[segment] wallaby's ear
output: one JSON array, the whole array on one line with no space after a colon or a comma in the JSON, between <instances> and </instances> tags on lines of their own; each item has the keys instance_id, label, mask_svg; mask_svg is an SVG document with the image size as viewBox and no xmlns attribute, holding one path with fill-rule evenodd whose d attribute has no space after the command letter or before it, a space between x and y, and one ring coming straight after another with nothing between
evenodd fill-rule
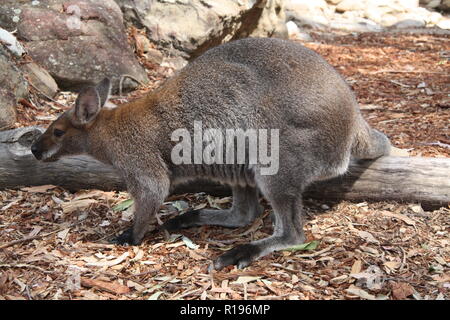
<instances>
[{"instance_id":1,"label":"wallaby's ear","mask_svg":"<svg viewBox=\"0 0 450 320\"><path fill-rule=\"evenodd\" d=\"M73 116L73 120L75 124L82 125L87 124L94 120L101 108L101 100L100 96L95 87L86 87L80 91L75 103L75 107Z\"/></svg>"},{"instance_id":2,"label":"wallaby's ear","mask_svg":"<svg viewBox=\"0 0 450 320\"><path fill-rule=\"evenodd\" d=\"M107 101L110 95L111 91L111 82L109 78L104 78L96 87L98 93L100 98L100 103L101 107L103 107Z\"/></svg>"}]
</instances>

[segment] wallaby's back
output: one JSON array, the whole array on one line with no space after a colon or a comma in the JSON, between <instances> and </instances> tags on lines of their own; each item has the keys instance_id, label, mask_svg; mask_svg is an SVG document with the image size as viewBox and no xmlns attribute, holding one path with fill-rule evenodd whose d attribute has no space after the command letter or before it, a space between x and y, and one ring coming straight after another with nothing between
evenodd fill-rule
<instances>
[{"instance_id":1,"label":"wallaby's back","mask_svg":"<svg viewBox=\"0 0 450 320\"><path fill-rule=\"evenodd\" d=\"M358 158L375 158L387 153L390 145L388 140L380 133L370 128L360 114L355 97L341 76L318 54L298 43L278 39L258 38L251 38L236 41L213 48L192 62L182 70L162 88L158 94L159 100L167 100L169 112L161 114L161 121L168 125L166 135L182 124L185 128L192 128L193 121L202 121L205 126L213 128L273 128L280 129L280 155L286 149L299 151L294 152L306 170L312 171L305 176L324 178L342 174L347 168L351 153ZM291 161L282 154L279 167L283 167L283 161Z\"/></svg>"}]
</instances>

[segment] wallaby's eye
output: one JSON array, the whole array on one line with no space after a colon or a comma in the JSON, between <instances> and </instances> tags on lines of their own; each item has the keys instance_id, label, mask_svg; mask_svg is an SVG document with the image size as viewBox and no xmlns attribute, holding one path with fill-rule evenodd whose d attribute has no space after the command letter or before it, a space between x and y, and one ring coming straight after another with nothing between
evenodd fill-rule
<instances>
[{"instance_id":1,"label":"wallaby's eye","mask_svg":"<svg viewBox=\"0 0 450 320\"><path fill-rule=\"evenodd\" d=\"M65 133L65 132L59 129L54 129L53 134L55 135L53 136L59 137L63 136Z\"/></svg>"}]
</instances>

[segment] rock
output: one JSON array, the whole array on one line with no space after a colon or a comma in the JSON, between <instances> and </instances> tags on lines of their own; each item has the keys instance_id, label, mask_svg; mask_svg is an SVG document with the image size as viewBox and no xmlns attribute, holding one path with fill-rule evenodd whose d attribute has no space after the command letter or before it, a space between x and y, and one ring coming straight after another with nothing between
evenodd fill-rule
<instances>
[{"instance_id":1,"label":"rock","mask_svg":"<svg viewBox=\"0 0 450 320\"><path fill-rule=\"evenodd\" d=\"M360 10L364 10L367 4L366 1L356 0L344 0L340 2L339 3L336 7L336 11L338 12L353 11Z\"/></svg>"},{"instance_id":2,"label":"rock","mask_svg":"<svg viewBox=\"0 0 450 320\"><path fill-rule=\"evenodd\" d=\"M328 3L332 5L336 5L340 3L341 2L343 1L341 0L326 0L327 2Z\"/></svg>"},{"instance_id":3,"label":"rock","mask_svg":"<svg viewBox=\"0 0 450 320\"><path fill-rule=\"evenodd\" d=\"M292 21L288 21L286 24L287 30L288 30L289 38L308 42L313 40L309 34L305 32L302 32L298 27L296 23Z\"/></svg>"},{"instance_id":4,"label":"rock","mask_svg":"<svg viewBox=\"0 0 450 320\"><path fill-rule=\"evenodd\" d=\"M435 25L442 19L442 15L440 13L436 12L430 12L430 13L427 18L426 23L427 21L427 24Z\"/></svg>"},{"instance_id":5,"label":"rock","mask_svg":"<svg viewBox=\"0 0 450 320\"><path fill-rule=\"evenodd\" d=\"M358 18L356 21L350 20L344 20L340 19L331 21L329 25L331 29L336 29L351 32L378 32L383 30L382 26L370 20L362 18Z\"/></svg>"},{"instance_id":6,"label":"rock","mask_svg":"<svg viewBox=\"0 0 450 320\"><path fill-rule=\"evenodd\" d=\"M428 8L432 8L433 9L439 7L441 3L441 0L420 0L420 5L422 5Z\"/></svg>"},{"instance_id":7,"label":"rock","mask_svg":"<svg viewBox=\"0 0 450 320\"><path fill-rule=\"evenodd\" d=\"M54 97L58 91L58 87L55 81L47 71L35 63L28 63L21 66L23 73L27 75L29 80L33 86L49 97Z\"/></svg>"},{"instance_id":8,"label":"rock","mask_svg":"<svg viewBox=\"0 0 450 320\"><path fill-rule=\"evenodd\" d=\"M450 0L442 0L441 5L438 7L442 10L446 11L450 11Z\"/></svg>"},{"instance_id":9,"label":"rock","mask_svg":"<svg viewBox=\"0 0 450 320\"><path fill-rule=\"evenodd\" d=\"M402 20L396 23L392 26L392 28L401 29L418 28L422 28L425 27L425 21L421 20L405 19L407 20Z\"/></svg>"},{"instance_id":10,"label":"rock","mask_svg":"<svg viewBox=\"0 0 450 320\"><path fill-rule=\"evenodd\" d=\"M288 29L288 34L289 38L293 38L293 39L297 38L297 35L300 34L300 30L295 22L291 21L289 21L286 23L287 31Z\"/></svg>"},{"instance_id":11,"label":"rock","mask_svg":"<svg viewBox=\"0 0 450 320\"><path fill-rule=\"evenodd\" d=\"M14 35L2 28L0 28L0 40L6 47L9 51L18 57L21 57L25 52L24 48L23 47Z\"/></svg>"},{"instance_id":12,"label":"rock","mask_svg":"<svg viewBox=\"0 0 450 320\"><path fill-rule=\"evenodd\" d=\"M393 1L396 2L401 6L406 9L410 9L417 8L419 5L419 0L397 0Z\"/></svg>"},{"instance_id":13,"label":"rock","mask_svg":"<svg viewBox=\"0 0 450 320\"><path fill-rule=\"evenodd\" d=\"M430 18L430 12L424 8L415 8L406 12L397 14L395 15L398 20L396 27L400 29L411 28L423 28L429 22Z\"/></svg>"},{"instance_id":14,"label":"rock","mask_svg":"<svg viewBox=\"0 0 450 320\"><path fill-rule=\"evenodd\" d=\"M298 17L300 18L291 20L294 22L301 28L309 29L320 30L322 31L327 29L329 22L326 18L318 16L315 16L311 18Z\"/></svg>"},{"instance_id":15,"label":"rock","mask_svg":"<svg viewBox=\"0 0 450 320\"><path fill-rule=\"evenodd\" d=\"M154 48L150 48L145 54L146 59L152 63L159 65L163 62L164 56L160 51Z\"/></svg>"},{"instance_id":16,"label":"rock","mask_svg":"<svg viewBox=\"0 0 450 320\"><path fill-rule=\"evenodd\" d=\"M164 67L170 68L176 70L180 69L187 65L188 62L184 59L181 57L165 57L161 63L161 66Z\"/></svg>"},{"instance_id":17,"label":"rock","mask_svg":"<svg viewBox=\"0 0 450 320\"><path fill-rule=\"evenodd\" d=\"M372 20L375 22L386 26L386 20L390 20L388 21L392 23L388 23L387 25L390 25L398 21L395 18L395 22L392 18L389 18L385 19L386 16L393 16L392 14L396 12L396 10L389 6L389 4L380 6L382 5L369 4L365 9L364 12L364 17L368 19Z\"/></svg>"},{"instance_id":18,"label":"rock","mask_svg":"<svg viewBox=\"0 0 450 320\"><path fill-rule=\"evenodd\" d=\"M113 81L114 89L117 89L120 77L125 74L129 75L142 82L148 82L145 70L141 67L128 43L127 35L123 23L122 11L113 0L98 1L92 0L41 0L39 1L20 1L18 5L14 5L15 10L20 10L19 19L16 24L18 37L24 41L23 43L27 51L34 61L48 70L62 89L77 89L83 86L95 83L106 77L110 77ZM137 83L127 78L124 82L124 88L135 88Z\"/></svg>"},{"instance_id":19,"label":"rock","mask_svg":"<svg viewBox=\"0 0 450 320\"><path fill-rule=\"evenodd\" d=\"M8 129L12 127L16 120L16 113L15 108L19 99L27 97L28 91L27 83L20 72L14 64L11 56L4 47L0 45L0 81L2 84L0 87L0 130Z\"/></svg>"},{"instance_id":20,"label":"rock","mask_svg":"<svg viewBox=\"0 0 450 320\"><path fill-rule=\"evenodd\" d=\"M382 26L389 27L393 25L398 22L398 18L395 16L391 14L386 14L382 16L380 21L379 22Z\"/></svg>"},{"instance_id":21,"label":"rock","mask_svg":"<svg viewBox=\"0 0 450 320\"><path fill-rule=\"evenodd\" d=\"M0 3L0 26L8 31L12 31L16 29L17 22L19 21L20 17L21 9L21 5L22 7L24 1L10 0L2 0Z\"/></svg>"},{"instance_id":22,"label":"rock","mask_svg":"<svg viewBox=\"0 0 450 320\"><path fill-rule=\"evenodd\" d=\"M300 32L297 36L297 40L299 40L305 42L313 42L314 40L310 35L309 33L305 32Z\"/></svg>"},{"instance_id":23,"label":"rock","mask_svg":"<svg viewBox=\"0 0 450 320\"><path fill-rule=\"evenodd\" d=\"M450 19L446 18L444 19L443 19L437 23L437 27L438 27L442 29L450 30Z\"/></svg>"},{"instance_id":24,"label":"rock","mask_svg":"<svg viewBox=\"0 0 450 320\"><path fill-rule=\"evenodd\" d=\"M328 6L327 2L324 0L313 0L315 1L307 0L285 0L285 9L286 11L297 12L301 12L321 10L325 10Z\"/></svg>"},{"instance_id":25,"label":"rock","mask_svg":"<svg viewBox=\"0 0 450 320\"><path fill-rule=\"evenodd\" d=\"M301 21L301 17L306 17L310 18L314 16L324 16L324 12L328 7L327 3L323 0L318 1L302 0L285 0L285 7L286 17L287 21L296 19Z\"/></svg>"},{"instance_id":26,"label":"rock","mask_svg":"<svg viewBox=\"0 0 450 320\"><path fill-rule=\"evenodd\" d=\"M149 40L154 43L168 55L173 56L178 56L188 59L198 56L209 48L231 40L251 36L276 36L287 37L287 32L284 22L283 0L181 0L161 0L157 1L147 0L116 0L124 13L126 19L136 25L147 27Z\"/></svg>"},{"instance_id":27,"label":"rock","mask_svg":"<svg viewBox=\"0 0 450 320\"><path fill-rule=\"evenodd\" d=\"M325 14L333 15L329 11L327 4L324 0L320 1L298 0L289 0L285 2L286 20L295 22L298 27L303 28L309 28L314 29L323 30L327 28L329 21Z\"/></svg>"},{"instance_id":28,"label":"rock","mask_svg":"<svg viewBox=\"0 0 450 320\"><path fill-rule=\"evenodd\" d=\"M344 12L341 16L341 18L349 20L353 20L354 21L359 18L363 18L365 14L364 11L359 10L357 11L348 11Z\"/></svg>"},{"instance_id":29,"label":"rock","mask_svg":"<svg viewBox=\"0 0 450 320\"><path fill-rule=\"evenodd\" d=\"M266 4L259 19L255 30L250 33L249 36L254 37L270 37L287 38L288 36L287 30L284 22L286 21L284 5L284 0L267 0ZM244 33L240 36L243 37Z\"/></svg>"}]
</instances>

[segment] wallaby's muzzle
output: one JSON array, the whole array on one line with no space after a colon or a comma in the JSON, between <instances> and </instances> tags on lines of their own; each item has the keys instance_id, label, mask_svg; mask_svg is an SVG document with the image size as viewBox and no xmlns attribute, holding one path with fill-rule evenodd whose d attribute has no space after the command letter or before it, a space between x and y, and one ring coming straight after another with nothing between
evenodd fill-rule
<instances>
[{"instance_id":1,"label":"wallaby's muzzle","mask_svg":"<svg viewBox=\"0 0 450 320\"><path fill-rule=\"evenodd\" d=\"M33 143L31 147L31 151L37 160L43 161L45 162L49 162L58 160L58 157L56 155L60 148L55 143L51 143L48 138L48 137L45 133L42 135Z\"/></svg>"},{"instance_id":2,"label":"wallaby's muzzle","mask_svg":"<svg viewBox=\"0 0 450 320\"><path fill-rule=\"evenodd\" d=\"M39 140L34 143L33 143L31 147L31 151L37 160L41 160L42 158L42 148L39 147Z\"/></svg>"}]
</instances>

